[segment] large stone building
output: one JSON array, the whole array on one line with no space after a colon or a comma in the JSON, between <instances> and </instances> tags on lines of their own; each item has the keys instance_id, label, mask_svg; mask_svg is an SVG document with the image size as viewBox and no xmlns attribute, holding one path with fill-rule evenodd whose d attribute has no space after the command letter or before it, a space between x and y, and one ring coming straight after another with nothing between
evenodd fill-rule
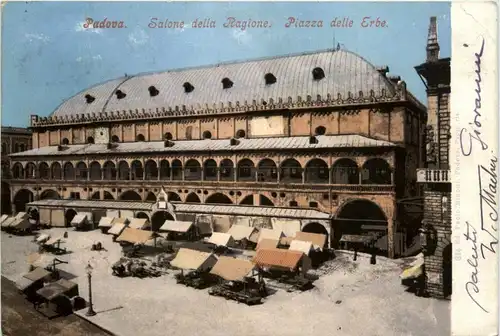
<instances>
[{"instance_id":1,"label":"large stone building","mask_svg":"<svg viewBox=\"0 0 500 336\"><path fill-rule=\"evenodd\" d=\"M65 211L66 221L76 212L73 206L92 208L104 206L98 200L106 200L109 207L146 211L152 222L163 220L167 215L157 216L145 202L154 202L161 187L168 191L168 199L183 209L190 204L202 203L189 210L212 214L301 219L301 230L326 233L335 247L344 233L358 235L370 233L378 239L377 246L391 257L402 253L420 225L398 205L400 200L419 196L416 180L417 168L423 166L424 142L423 135L427 119L427 109L406 89L406 83L397 76L388 76L388 66L376 67L354 53L338 48L331 50L122 77L86 89L65 101L49 117L31 116L34 150L13 154L12 170L13 174L12 200L18 211L25 209L26 204L57 208L59 219ZM47 201L56 198L73 200L70 205L67 200Z\"/></svg>"},{"instance_id":2,"label":"large stone building","mask_svg":"<svg viewBox=\"0 0 500 336\"><path fill-rule=\"evenodd\" d=\"M32 148L32 140L31 131L25 128L13 127L2 127L1 130L1 202L1 214L10 214L12 210L11 202L10 181L11 176L10 163L10 154L19 152L23 152Z\"/></svg>"},{"instance_id":3,"label":"large stone building","mask_svg":"<svg viewBox=\"0 0 500 336\"><path fill-rule=\"evenodd\" d=\"M450 58L439 58L439 48L437 29L437 22L436 17L431 17L426 50L427 55L426 62L416 67L417 72L425 81L428 98L428 118L426 144L426 168L418 170L418 181L424 185L424 208L423 235L425 235L424 254L426 277L426 287L429 293L433 296L441 298L449 297L451 293L452 281L451 208L451 181L449 152L451 134L450 123L450 83L451 77Z\"/></svg>"}]
</instances>

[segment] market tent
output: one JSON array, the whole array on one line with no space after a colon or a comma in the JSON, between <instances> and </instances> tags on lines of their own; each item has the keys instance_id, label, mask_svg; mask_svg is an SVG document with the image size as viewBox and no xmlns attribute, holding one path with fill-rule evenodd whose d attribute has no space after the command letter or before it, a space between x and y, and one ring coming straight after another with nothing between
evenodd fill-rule
<instances>
[{"instance_id":1,"label":"market tent","mask_svg":"<svg viewBox=\"0 0 500 336\"><path fill-rule=\"evenodd\" d=\"M8 218L4 220L1 224L1 227L5 227L3 228L9 227L12 222L13 224L16 219L15 217L8 217Z\"/></svg>"},{"instance_id":2,"label":"market tent","mask_svg":"<svg viewBox=\"0 0 500 336\"><path fill-rule=\"evenodd\" d=\"M261 267L276 267L285 268L290 270L294 270L299 267L304 257L309 258L301 252L275 248L273 249L259 249L256 254L253 260L254 263Z\"/></svg>"},{"instance_id":3,"label":"market tent","mask_svg":"<svg viewBox=\"0 0 500 336\"><path fill-rule=\"evenodd\" d=\"M276 230L263 228L263 229L260 230L260 234L258 240L259 243L262 239L268 239L280 241L279 240L286 235L280 230Z\"/></svg>"},{"instance_id":4,"label":"market tent","mask_svg":"<svg viewBox=\"0 0 500 336\"><path fill-rule=\"evenodd\" d=\"M0 218L0 226L2 222L3 224L3 221L7 219L9 216L5 214L3 214Z\"/></svg>"},{"instance_id":5,"label":"market tent","mask_svg":"<svg viewBox=\"0 0 500 336\"><path fill-rule=\"evenodd\" d=\"M300 231L301 227L301 221L298 219L287 219L275 218L271 218L271 221L273 230L276 230L281 231L287 236L294 236L297 231Z\"/></svg>"},{"instance_id":6,"label":"market tent","mask_svg":"<svg viewBox=\"0 0 500 336\"><path fill-rule=\"evenodd\" d=\"M43 244L45 245L52 245L61 242L64 238L64 236L63 235L52 237Z\"/></svg>"},{"instance_id":7,"label":"market tent","mask_svg":"<svg viewBox=\"0 0 500 336\"><path fill-rule=\"evenodd\" d=\"M121 223L115 223L108 231L108 233L116 236L120 235L122 232L127 226L127 224Z\"/></svg>"},{"instance_id":8,"label":"market tent","mask_svg":"<svg viewBox=\"0 0 500 336\"><path fill-rule=\"evenodd\" d=\"M182 269L190 270L207 271L215 265L217 261L217 257L212 253L203 252L184 248L180 248L175 257L171 262L171 266L173 266Z\"/></svg>"},{"instance_id":9,"label":"market tent","mask_svg":"<svg viewBox=\"0 0 500 336\"><path fill-rule=\"evenodd\" d=\"M116 241L120 241L127 242L135 244L144 244L148 241L152 239L153 239L153 235L152 231L149 231L132 228L125 228L121 234L117 237Z\"/></svg>"},{"instance_id":10,"label":"market tent","mask_svg":"<svg viewBox=\"0 0 500 336\"><path fill-rule=\"evenodd\" d=\"M116 224L119 223L124 224L128 224L130 221L130 219L125 217L114 217L112 224Z\"/></svg>"},{"instance_id":11,"label":"market tent","mask_svg":"<svg viewBox=\"0 0 500 336\"><path fill-rule=\"evenodd\" d=\"M309 255L309 254L313 248L313 246L311 242L307 241L294 240L290 242L289 250L293 251L297 251L302 252L307 255Z\"/></svg>"},{"instance_id":12,"label":"market tent","mask_svg":"<svg viewBox=\"0 0 500 336\"><path fill-rule=\"evenodd\" d=\"M278 240L270 239L262 239L257 245L256 250L258 250L264 248L277 248L279 241Z\"/></svg>"},{"instance_id":13,"label":"market tent","mask_svg":"<svg viewBox=\"0 0 500 336\"><path fill-rule=\"evenodd\" d=\"M234 244L234 240L232 236L230 234L226 233L217 232L213 232L211 236L208 241L208 242L218 246L231 246Z\"/></svg>"},{"instance_id":14,"label":"market tent","mask_svg":"<svg viewBox=\"0 0 500 336\"><path fill-rule=\"evenodd\" d=\"M101 217L101 218L98 225L99 228L110 228L114 225L112 223L114 219L114 217Z\"/></svg>"},{"instance_id":15,"label":"market tent","mask_svg":"<svg viewBox=\"0 0 500 336\"><path fill-rule=\"evenodd\" d=\"M40 244L44 243L50 239L50 235L48 234L40 234L36 239L36 243Z\"/></svg>"},{"instance_id":16,"label":"market tent","mask_svg":"<svg viewBox=\"0 0 500 336\"><path fill-rule=\"evenodd\" d=\"M160 227L160 231L169 232L175 232L184 233L188 232L193 225L193 221L178 221L166 220L162 226Z\"/></svg>"},{"instance_id":17,"label":"market tent","mask_svg":"<svg viewBox=\"0 0 500 336\"><path fill-rule=\"evenodd\" d=\"M297 231L295 235L295 240L304 241L308 241L312 243L314 248L314 249L322 251L324 248L326 243L327 237L325 234L313 233Z\"/></svg>"},{"instance_id":18,"label":"market tent","mask_svg":"<svg viewBox=\"0 0 500 336\"><path fill-rule=\"evenodd\" d=\"M214 267L211 269L210 273L219 276L225 280L230 281L242 281L246 276L251 276L256 267L251 261L247 260L224 256L220 256L217 261Z\"/></svg>"},{"instance_id":19,"label":"market tent","mask_svg":"<svg viewBox=\"0 0 500 336\"><path fill-rule=\"evenodd\" d=\"M145 218L131 218L128 227L130 228L143 230L142 229L150 228L149 224L149 220Z\"/></svg>"},{"instance_id":20,"label":"market tent","mask_svg":"<svg viewBox=\"0 0 500 336\"><path fill-rule=\"evenodd\" d=\"M78 226L90 223L92 219L92 213L86 212L80 212L75 215L71 222L71 225L74 226Z\"/></svg>"},{"instance_id":21,"label":"market tent","mask_svg":"<svg viewBox=\"0 0 500 336\"><path fill-rule=\"evenodd\" d=\"M254 227L236 224L233 224L227 233L231 235L233 239L237 241L245 239L250 240L251 236L258 232L258 230Z\"/></svg>"},{"instance_id":22,"label":"market tent","mask_svg":"<svg viewBox=\"0 0 500 336\"><path fill-rule=\"evenodd\" d=\"M59 280L51 283L38 290L36 293L48 301L51 301L62 295L66 295L70 297L78 295L78 284L68 280L64 279Z\"/></svg>"}]
</instances>

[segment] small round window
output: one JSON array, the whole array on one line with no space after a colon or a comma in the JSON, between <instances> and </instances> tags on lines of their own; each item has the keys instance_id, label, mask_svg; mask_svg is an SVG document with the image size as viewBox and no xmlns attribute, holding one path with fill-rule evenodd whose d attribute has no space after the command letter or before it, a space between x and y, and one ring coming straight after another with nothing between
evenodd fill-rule
<instances>
[{"instance_id":1,"label":"small round window","mask_svg":"<svg viewBox=\"0 0 500 336\"><path fill-rule=\"evenodd\" d=\"M323 126L320 126L316 127L315 131L315 135L324 135L326 132L326 128Z\"/></svg>"}]
</instances>

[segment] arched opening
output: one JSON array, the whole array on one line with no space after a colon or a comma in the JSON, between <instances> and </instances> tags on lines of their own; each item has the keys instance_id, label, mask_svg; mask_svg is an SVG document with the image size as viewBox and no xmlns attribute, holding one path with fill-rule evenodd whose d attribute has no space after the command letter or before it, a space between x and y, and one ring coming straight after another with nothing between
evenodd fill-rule
<instances>
[{"instance_id":1,"label":"arched opening","mask_svg":"<svg viewBox=\"0 0 500 336\"><path fill-rule=\"evenodd\" d=\"M21 163L15 163L13 166L12 170L13 174L13 178L16 179L20 179L24 178L24 171L23 167Z\"/></svg>"},{"instance_id":2,"label":"arched opening","mask_svg":"<svg viewBox=\"0 0 500 336\"><path fill-rule=\"evenodd\" d=\"M71 226L71 222L76 215L77 215L77 213L76 211L72 209L68 209L65 213L65 225L66 227L70 227Z\"/></svg>"},{"instance_id":3,"label":"arched opening","mask_svg":"<svg viewBox=\"0 0 500 336\"><path fill-rule=\"evenodd\" d=\"M36 167L34 163L30 162L26 165L25 171L26 173L26 179L36 179Z\"/></svg>"},{"instance_id":4,"label":"arched opening","mask_svg":"<svg viewBox=\"0 0 500 336\"><path fill-rule=\"evenodd\" d=\"M261 160L258 165L258 180L262 182L276 182L278 176L277 171L277 167L276 163L272 160L267 158L262 160Z\"/></svg>"},{"instance_id":5,"label":"arched opening","mask_svg":"<svg viewBox=\"0 0 500 336\"><path fill-rule=\"evenodd\" d=\"M125 161L120 161L118 165L118 179L121 180L129 180L130 178L130 169L129 164Z\"/></svg>"},{"instance_id":6,"label":"arched opening","mask_svg":"<svg viewBox=\"0 0 500 336\"><path fill-rule=\"evenodd\" d=\"M234 181L234 164L232 160L228 159L225 159L221 161L220 166L220 180L223 181Z\"/></svg>"},{"instance_id":7,"label":"arched opening","mask_svg":"<svg viewBox=\"0 0 500 336\"><path fill-rule=\"evenodd\" d=\"M75 170L73 164L69 162L66 162L64 166L64 179L67 180L74 180L75 178Z\"/></svg>"},{"instance_id":8,"label":"arched opening","mask_svg":"<svg viewBox=\"0 0 500 336\"><path fill-rule=\"evenodd\" d=\"M182 201L180 196L176 193L172 192L168 192L168 201L171 202L180 202Z\"/></svg>"},{"instance_id":9,"label":"arched opening","mask_svg":"<svg viewBox=\"0 0 500 336\"><path fill-rule=\"evenodd\" d=\"M172 140L173 138L173 137L172 133L168 132L166 132L164 136L164 139L167 140Z\"/></svg>"},{"instance_id":10,"label":"arched opening","mask_svg":"<svg viewBox=\"0 0 500 336\"><path fill-rule=\"evenodd\" d=\"M205 203L216 204L232 204L232 203L231 199L227 196L221 193L215 193L211 195L206 199Z\"/></svg>"},{"instance_id":11,"label":"arched opening","mask_svg":"<svg viewBox=\"0 0 500 336\"><path fill-rule=\"evenodd\" d=\"M193 192L194 193L190 193L186 198L186 203L201 203L201 201L197 194Z\"/></svg>"},{"instance_id":12,"label":"arched opening","mask_svg":"<svg viewBox=\"0 0 500 336\"><path fill-rule=\"evenodd\" d=\"M90 164L90 179L93 180L101 180L102 178L101 169L101 165L96 161L95 161Z\"/></svg>"},{"instance_id":13,"label":"arched opening","mask_svg":"<svg viewBox=\"0 0 500 336\"><path fill-rule=\"evenodd\" d=\"M76 166L76 178L80 180L86 180L88 172L87 171L87 165L83 162L79 162Z\"/></svg>"},{"instance_id":14,"label":"arched opening","mask_svg":"<svg viewBox=\"0 0 500 336\"><path fill-rule=\"evenodd\" d=\"M148 192L148 193L145 200L147 202L156 202L157 200L157 199L156 195L152 192Z\"/></svg>"},{"instance_id":15,"label":"arched opening","mask_svg":"<svg viewBox=\"0 0 500 336\"><path fill-rule=\"evenodd\" d=\"M332 184L359 184L359 172L358 165L354 161L350 159L344 158L345 159L340 159L336 161L332 168Z\"/></svg>"},{"instance_id":16,"label":"arched opening","mask_svg":"<svg viewBox=\"0 0 500 336\"><path fill-rule=\"evenodd\" d=\"M316 158L308 162L306 166L306 183L318 183L325 184L329 183L329 171L327 163L324 160Z\"/></svg>"},{"instance_id":17,"label":"arched opening","mask_svg":"<svg viewBox=\"0 0 500 336\"><path fill-rule=\"evenodd\" d=\"M147 219L149 222L149 216L144 212L140 212L136 213L136 218L138 218Z\"/></svg>"},{"instance_id":18,"label":"arched opening","mask_svg":"<svg viewBox=\"0 0 500 336\"><path fill-rule=\"evenodd\" d=\"M243 130L241 129L236 132L236 137L239 138L244 138L246 134L247 133Z\"/></svg>"},{"instance_id":19,"label":"arched opening","mask_svg":"<svg viewBox=\"0 0 500 336\"><path fill-rule=\"evenodd\" d=\"M147 162L146 160L145 167L146 179L149 180L158 180L158 167L156 161L152 160L148 160Z\"/></svg>"},{"instance_id":20,"label":"arched opening","mask_svg":"<svg viewBox=\"0 0 500 336\"><path fill-rule=\"evenodd\" d=\"M329 239L329 234L327 230L324 226L319 223L315 222L314 222L306 224L301 231L304 232L320 234L324 234L327 238L325 241L325 246L323 246L323 248L327 247Z\"/></svg>"},{"instance_id":21,"label":"arched opening","mask_svg":"<svg viewBox=\"0 0 500 336\"><path fill-rule=\"evenodd\" d=\"M5 179L7 179L11 178L10 173L9 164L5 161L1 163L1 177Z\"/></svg>"},{"instance_id":22,"label":"arched opening","mask_svg":"<svg viewBox=\"0 0 500 336\"><path fill-rule=\"evenodd\" d=\"M326 128L323 126L319 126L315 128L315 135L320 136L320 135L324 135L326 132Z\"/></svg>"},{"instance_id":23,"label":"arched opening","mask_svg":"<svg viewBox=\"0 0 500 336\"><path fill-rule=\"evenodd\" d=\"M254 205L254 197L252 193L251 195L247 195L241 202L240 200L240 205Z\"/></svg>"},{"instance_id":24,"label":"arched opening","mask_svg":"<svg viewBox=\"0 0 500 336\"><path fill-rule=\"evenodd\" d=\"M10 198L11 197L10 193L10 188L9 184L3 181L1 183L1 204L0 211L1 209L1 214L11 214L12 212Z\"/></svg>"},{"instance_id":25,"label":"arched opening","mask_svg":"<svg viewBox=\"0 0 500 336\"><path fill-rule=\"evenodd\" d=\"M135 201L142 201L142 199L140 195L136 192L132 190L129 190L121 194L120 199L120 200Z\"/></svg>"},{"instance_id":26,"label":"arched opening","mask_svg":"<svg viewBox=\"0 0 500 336\"><path fill-rule=\"evenodd\" d=\"M452 258L452 244L448 244L443 250L442 255L442 268L443 290L443 294L446 299L452 294L452 263L453 265Z\"/></svg>"},{"instance_id":27,"label":"arched opening","mask_svg":"<svg viewBox=\"0 0 500 336\"><path fill-rule=\"evenodd\" d=\"M166 160L162 160L160 163L160 172L159 170L161 180L170 180L170 165L168 161Z\"/></svg>"},{"instance_id":28,"label":"arched opening","mask_svg":"<svg viewBox=\"0 0 500 336\"><path fill-rule=\"evenodd\" d=\"M104 180L116 180L116 167L114 163L115 162L108 161L104 163L103 170L103 175Z\"/></svg>"},{"instance_id":29,"label":"arched opening","mask_svg":"<svg viewBox=\"0 0 500 336\"><path fill-rule=\"evenodd\" d=\"M58 192L54 190L49 189L44 191L43 191L41 195L40 194L40 199L60 199L60 196Z\"/></svg>"},{"instance_id":30,"label":"arched opening","mask_svg":"<svg viewBox=\"0 0 500 336\"><path fill-rule=\"evenodd\" d=\"M259 195L259 204L262 206L274 206L274 204L269 198L264 195Z\"/></svg>"},{"instance_id":31,"label":"arched opening","mask_svg":"<svg viewBox=\"0 0 500 336\"><path fill-rule=\"evenodd\" d=\"M204 180L217 180L217 165L216 161L212 159L209 159L204 162Z\"/></svg>"},{"instance_id":32,"label":"arched opening","mask_svg":"<svg viewBox=\"0 0 500 336\"><path fill-rule=\"evenodd\" d=\"M7 145L6 143L2 143L1 152L2 156L3 155L9 154L7 152Z\"/></svg>"},{"instance_id":33,"label":"arched opening","mask_svg":"<svg viewBox=\"0 0 500 336\"><path fill-rule=\"evenodd\" d=\"M334 221L335 225L334 234L334 245L338 247L341 239L343 235L348 235L372 237L373 248L376 252L387 256L388 248L388 226L387 219L384 212L378 205L371 201L359 199L350 201L343 205L340 209ZM362 246L359 250L364 250L369 253L371 246ZM346 242L342 247L347 248L353 244Z\"/></svg>"},{"instance_id":34,"label":"arched opening","mask_svg":"<svg viewBox=\"0 0 500 336\"><path fill-rule=\"evenodd\" d=\"M177 159L175 159L172 163L172 172L171 172L173 181L174 180L182 180L182 166L183 168L181 161Z\"/></svg>"},{"instance_id":35,"label":"arched opening","mask_svg":"<svg viewBox=\"0 0 500 336\"><path fill-rule=\"evenodd\" d=\"M33 202L34 198L34 196L32 192L26 189L22 189L18 191L14 197L13 202L15 209L16 212L21 212L26 211L26 204Z\"/></svg>"},{"instance_id":36,"label":"arched opening","mask_svg":"<svg viewBox=\"0 0 500 336\"><path fill-rule=\"evenodd\" d=\"M297 160L293 159L286 159L281 165L280 169L281 169L280 173L281 177L280 175L281 182L290 183L302 183L302 170L303 170L300 164Z\"/></svg>"},{"instance_id":37,"label":"arched opening","mask_svg":"<svg viewBox=\"0 0 500 336\"><path fill-rule=\"evenodd\" d=\"M193 180L200 181L201 179L202 172L200 163L197 160L193 159L189 159L185 164L185 174L184 179L187 180Z\"/></svg>"},{"instance_id":38,"label":"arched opening","mask_svg":"<svg viewBox=\"0 0 500 336\"><path fill-rule=\"evenodd\" d=\"M45 180L50 179L50 172L48 164L44 162L40 163L38 168L39 174L39 178Z\"/></svg>"},{"instance_id":39,"label":"arched opening","mask_svg":"<svg viewBox=\"0 0 500 336\"><path fill-rule=\"evenodd\" d=\"M367 161L364 163L362 171L362 184L392 184L391 174L391 170L389 164L383 159L379 158L375 158Z\"/></svg>"},{"instance_id":40,"label":"arched opening","mask_svg":"<svg viewBox=\"0 0 500 336\"><path fill-rule=\"evenodd\" d=\"M154 231L158 231L163 224L164 224L166 220L174 220L174 218L169 212L165 211L157 211L152 215L151 222L152 230Z\"/></svg>"},{"instance_id":41,"label":"arched opening","mask_svg":"<svg viewBox=\"0 0 500 336\"><path fill-rule=\"evenodd\" d=\"M97 191L93 193L91 197L92 200L99 200L100 198L100 191Z\"/></svg>"},{"instance_id":42,"label":"arched opening","mask_svg":"<svg viewBox=\"0 0 500 336\"><path fill-rule=\"evenodd\" d=\"M119 137L117 135L113 135L111 138L111 142L113 143L117 143L120 142Z\"/></svg>"},{"instance_id":43,"label":"arched opening","mask_svg":"<svg viewBox=\"0 0 500 336\"><path fill-rule=\"evenodd\" d=\"M60 163L56 162L54 162L51 166L51 173L52 179L59 180L63 179L62 178L62 171Z\"/></svg>"},{"instance_id":44,"label":"arched opening","mask_svg":"<svg viewBox=\"0 0 500 336\"><path fill-rule=\"evenodd\" d=\"M139 160L134 160L131 164L131 168L132 174L131 179L134 180L143 180L144 174L144 172L142 162L138 161Z\"/></svg>"},{"instance_id":45,"label":"arched opening","mask_svg":"<svg viewBox=\"0 0 500 336\"><path fill-rule=\"evenodd\" d=\"M145 140L145 136L142 134L138 134L136 137L136 141L140 142L144 142Z\"/></svg>"},{"instance_id":46,"label":"arched opening","mask_svg":"<svg viewBox=\"0 0 500 336\"><path fill-rule=\"evenodd\" d=\"M113 195L109 192L108 191L104 191L104 195L103 199L106 200L114 200L114 199Z\"/></svg>"},{"instance_id":47,"label":"arched opening","mask_svg":"<svg viewBox=\"0 0 500 336\"><path fill-rule=\"evenodd\" d=\"M211 139L212 137L212 135L210 131L204 131L202 135L204 139Z\"/></svg>"},{"instance_id":48,"label":"arched opening","mask_svg":"<svg viewBox=\"0 0 500 336\"><path fill-rule=\"evenodd\" d=\"M254 164L251 160L247 159L243 159L238 162L237 167L237 177L238 181L255 181L255 169Z\"/></svg>"},{"instance_id":49,"label":"arched opening","mask_svg":"<svg viewBox=\"0 0 500 336\"><path fill-rule=\"evenodd\" d=\"M63 144L61 145L69 145L69 139L67 138L63 138L61 143Z\"/></svg>"},{"instance_id":50,"label":"arched opening","mask_svg":"<svg viewBox=\"0 0 500 336\"><path fill-rule=\"evenodd\" d=\"M95 142L94 138L91 136L90 135L87 139L87 143L90 144L94 144Z\"/></svg>"}]
</instances>

